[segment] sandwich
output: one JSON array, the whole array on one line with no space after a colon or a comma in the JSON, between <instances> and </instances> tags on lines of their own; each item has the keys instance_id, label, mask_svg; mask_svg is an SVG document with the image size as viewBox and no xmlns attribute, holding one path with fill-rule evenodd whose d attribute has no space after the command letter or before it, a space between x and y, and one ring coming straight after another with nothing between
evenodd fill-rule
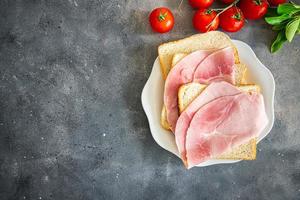
<instances>
[{"instance_id":1,"label":"sandwich","mask_svg":"<svg viewBox=\"0 0 300 200\"><path fill-rule=\"evenodd\" d=\"M158 51L162 75L166 81L164 99L164 103L168 106L163 106L161 114L161 123L162 127L175 134L176 142L180 152L182 160L187 168L194 166L205 160L210 159L247 160L252 160L256 159L256 140L257 135L266 124L267 120L265 114L264 107L260 93L260 88L257 84L249 83L246 79L247 67L240 60L237 49L228 36L221 32L214 31L203 34L199 34L177 41L165 43L159 46ZM244 104L256 109L261 113L258 117L261 122L251 121L257 129L243 128L253 134L251 136L243 137L243 142L235 142L240 145L225 144L226 148L221 148L216 153L208 152L207 157L197 158L195 163L189 164L187 160L187 151L185 147L187 141L193 143L195 139L189 139L194 131L197 134L197 130L192 130L193 118L197 117L196 112L205 112L206 107L213 104L212 100L217 100L217 98L212 99L203 104L204 95L210 95L208 92L214 93L219 90L221 94L224 91L230 91L234 93L236 99L256 99L257 103L249 104L252 100L244 100L236 104ZM218 104L210 109L219 111L224 108ZM219 96L226 103L225 96L231 94L226 92ZM211 141L211 139L209 144L223 137L222 131L217 138ZM190 152L190 162L194 159L194 152ZM184 125L184 115L189 118L188 122ZM211 63L217 63L217 68L210 67ZM225 119L227 124L235 123L229 119ZM203 129L206 125L204 124L197 129ZM228 114L230 118L237 114ZM248 97L239 97L239 94L243 95ZM202 59L201 64L197 60ZM196 147L199 155L199 147ZM183 126L185 131L180 130ZM215 147L209 146L210 150ZM231 97L228 102L233 101ZM176 101L173 100L176 94ZM232 69L227 67L232 65ZM202 65L202 69L198 68ZM190 116L192 112L194 116ZM199 127L196 123L195 127ZM181 138L183 134L185 138ZM174 103L178 104L175 107ZM195 138L199 137L196 134ZM213 94L218 96L220 94ZM196 157L202 157L197 155Z\"/></svg>"}]
</instances>

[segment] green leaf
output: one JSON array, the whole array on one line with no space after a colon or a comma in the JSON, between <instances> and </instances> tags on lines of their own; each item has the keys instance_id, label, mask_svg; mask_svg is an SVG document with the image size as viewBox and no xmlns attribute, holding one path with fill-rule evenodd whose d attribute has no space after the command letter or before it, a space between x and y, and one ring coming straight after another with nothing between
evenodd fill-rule
<instances>
[{"instance_id":1,"label":"green leaf","mask_svg":"<svg viewBox=\"0 0 300 200\"><path fill-rule=\"evenodd\" d=\"M279 16L273 17L266 17L265 20L268 24L273 25L278 25L286 20L291 19L292 18L288 15L290 14L284 14Z\"/></svg>"},{"instance_id":2,"label":"green leaf","mask_svg":"<svg viewBox=\"0 0 300 200\"><path fill-rule=\"evenodd\" d=\"M300 12L300 9L298 9L290 13L290 16L297 16L295 17L299 16Z\"/></svg>"},{"instance_id":3,"label":"green leaf","mask_svg":"<svg viewBox=\"0 0 300 200\"><path fill-rule=\"evenodd\" d=\"M287 24L285 34L288 41L291 42L299 26L300 22L300 18L297 18L291 21Z\"/></svg>"},{"instance_id":4,"label":"green leaf","mask_svg":"<svg viewBox=\"0 0 300 200\"><path fill-rule=\"evenodd\" d=\"M280 14L290 14L291 12L299 10L299 8L296 8L294 4L288 3L283 3L285 4L280 4L277 8L277 13Z\"/></svg>"},{"instance_id":5,"label":"green leaf","mask_svg":"<svg viewBox=\"0 0 300 200\"><path fill-rule=\"evenodd\" d=\"M275 40L272 44L271 48L271 52L274 53L280 49L286 40L285 34L284 30L283 30L279 32Z\"/></svg>"}]
</instances>

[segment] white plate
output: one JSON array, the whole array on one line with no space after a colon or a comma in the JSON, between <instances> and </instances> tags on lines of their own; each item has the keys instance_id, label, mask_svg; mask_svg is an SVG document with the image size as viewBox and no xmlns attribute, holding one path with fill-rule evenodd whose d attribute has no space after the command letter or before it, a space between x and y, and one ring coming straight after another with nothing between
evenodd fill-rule
<instances>
[{"instance_id":1,"label":"white plate","mask_svg":"<svg viewBox=\"0 0 300 200\"><path fill-rule=\"evenodd\" d=\"M163 104L163 95L164 81L161 74L159 61L157 57L154 63L152 71L150 76L143 89L141 98L142 100L142 104L148 119L151 132L154 139L161 147L171 152L179 157L178 151L175 140L174 136L171 132L164 129L160 124L160 117ZM241 62L247 65L250 76L248 77L250 81L257 84L261 86L261 91L264 97L266 112L269 120L268 124L264 130L259 136L257 142L259 142L269 133L272 128L274 121L274 105L275 83L273 76L269 70L262 64L256 56L252 49L245 43L241 41L236 40L232 40L236 46L238 50ZM227 163L232 163L241 161L239 160L218 160L214 159L201 163L198 167L208 166L216 164Z\"/></svg>"}]
</instances>

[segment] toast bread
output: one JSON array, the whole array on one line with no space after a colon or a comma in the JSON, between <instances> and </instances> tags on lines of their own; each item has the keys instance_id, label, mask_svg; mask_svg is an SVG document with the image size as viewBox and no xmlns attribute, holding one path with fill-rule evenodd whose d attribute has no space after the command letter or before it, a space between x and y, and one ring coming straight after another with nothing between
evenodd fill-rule
<instances>
[{"instance_id":1,"label":"toast bread","mask_svg":"<svg viewBox=\"0 0 300 200\"><path fill-rule=\"evenodd\" d=\"M224 33L219 31L211 31L204 34L198 34L179 40L161 44L158 48L158 52L161 69L163 77L165 80L171 68L172 61L174 54L181 53L189 54L190 53L197 50L208 50L219 49L224 48L230 46L234 48L235 63L238 64L240 63L238 52L235 46L228 36Z\"/></svg>"}]
</instances>

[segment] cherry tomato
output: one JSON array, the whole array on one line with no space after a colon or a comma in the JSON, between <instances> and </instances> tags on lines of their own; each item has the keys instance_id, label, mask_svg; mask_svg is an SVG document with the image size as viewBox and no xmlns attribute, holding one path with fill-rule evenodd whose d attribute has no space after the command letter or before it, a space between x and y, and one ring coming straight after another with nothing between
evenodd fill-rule
<instances>
[{"instance_id":1,"label":"cherry tomato","mask_svg":"<svg viewBox=\"0 0 300 200\"><path fill-rule=\"evenodd\" d=\"M244 25L245 21L243 14L241 10L235 6L232 7L225 11L220 15L220 28L221 26L223 30L229 32L236 32L240 30Z\"/></svg>"},{"instance_id":2,"label":"cherry tomato","mask_svg":"<svg viewBox=\"0 0 300 200\"><path fill-rule=\"evenodd\" d=\"M234 2L236 0L221 0L222 2L226 4L230 4Z\"/></svg>"},{"instance_id":3,"label":"cherry tomato","mask_svg":"<svg viewBox=\"0 0 300 200\"><path fill-rule=\"evenodd\" d=\"M268 0L269 3L274 6L279 6L277 5L282 4L286 2L286 0Z\"/></svg>"},{"instance_id":4,"label":"cherry tomato","mask_svg":"<svg viewBox=\"0 0 300 200\"><path fill-rule=\"evenodd\" d=\"M207 8L212 5L212 2L213 4L214 0L189 0L190 5L194 8Z\"/></svg>"},{"instance_id":5,"label":"cherry tomato","mask_svg":"<svg viewBox=\"0 0 300 200\"><path fill-rule=\"evenodd\" d=\"M169 31L173 28L174 24L174 17L172 13L169 9L164 7L159 7L161 8L157 8L152 11L149 17L149 21L152 28L155 32L164 33L168 32Z\"/></svg>"},{"instance_id":6,"label":"cherry tomato","mask_svg":"<svg viewBox=\"0 0 300 200\"><path fill-rule=\"evenodd\" d=\"M250 19L258 19L262 17L266 14L268 8L268 4L267 0L241 0L239 4L239 6L243 13L245 17L245 18Z\"/></svg>"},{"instance_id":7,"label":"cherry tomato","mask_svg":"<svg viewBox=\"0 0 300 200\"><path fill-rule=\"evenodd\" d=\"M193 19L193 25L195 29L201 32L205 32L215 30L218 28L219 24L219 18L216 11L209 9L201 9L195 12Z\"/></svg>"}]
</instances>

